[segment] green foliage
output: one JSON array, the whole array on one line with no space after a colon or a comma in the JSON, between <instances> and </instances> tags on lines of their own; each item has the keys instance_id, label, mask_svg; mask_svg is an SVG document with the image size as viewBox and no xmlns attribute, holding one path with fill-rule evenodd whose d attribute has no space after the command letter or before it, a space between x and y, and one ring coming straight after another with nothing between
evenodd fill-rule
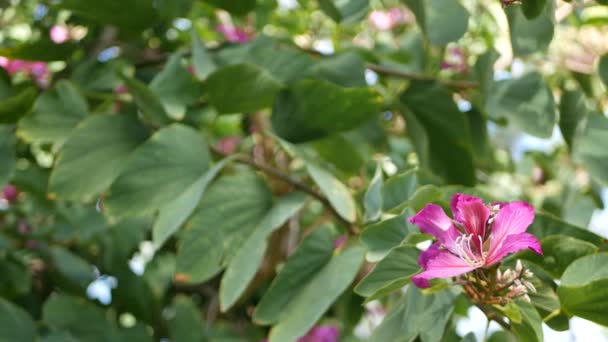
<instances>
[{"instance_id":1,"label":"green foliage","mask_svg":"<svg viewBox=\"0 0 608 342\"><path fill-rule=\"evenodd\" d=\"M606 223L603 213L608 173L608 118L608 57L597 39L607 19L603 3L578 3L572 12L549 1L450 0L209 0L37 1L3 1L0 32L0 341L251 341L290 342L322 332L339 333L341 341L473 341L475 334L460 336L454 326L474 305L503 325L487 341L543 341L542 324L566 332L574 315L607 327ZM448 212L455 192L481 196L486 204L522 200L536 208L534 221L527 231L539 240L544 255L525 250L479 271L490 278L470 286L464 278L433 280L429 289L419 289L410 279L421 271L421 251L436 239L406 221L432 202ZM528 274L498 292L500 298L476 297L474 291L489 289L495 268L510 276L520 260ZM505 300L514 287L528 295Z\"/></svg>"}]
</instances>

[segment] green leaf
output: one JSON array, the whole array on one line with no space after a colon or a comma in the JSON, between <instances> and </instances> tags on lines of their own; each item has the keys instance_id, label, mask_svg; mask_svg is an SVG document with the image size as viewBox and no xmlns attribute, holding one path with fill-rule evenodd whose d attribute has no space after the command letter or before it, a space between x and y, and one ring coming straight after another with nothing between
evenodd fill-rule
<instances>
[{"instance_id":1,"label":"green leaf","mask_svg":"<svg viewBox=\"0 0 608 342\"><path fill-rule=\"evenodd\" d=\"M37 98L30 114L22 118L18 125L18 135L31 142L47 142L60 144L67 139L73 128L83 119L88 115L88 105L86 101L71 82L65 80L61 80L51 89L46 91Z\"/></svg>"},{"instance_id":2,"label":"green leaf","mask_svg":"<svg viewBox=\"0 0 608 342\"><path fill-rule=\"evenodd\" d=\"M512 332L517 336L520 341L540 342L544 341L543 336L542 319L534 307L530 303L519 301L516 304L520 311L522 318L521 323L512 322Z\"/></svg>"},{"instance_id":3,"label":"green leaf","mask_svg":"<svg viewBox=\"0 0 608 342\"><path fill-rule=\"evenodd\" d=\"M53 195L65 200L90 201L107 189L119 174L132 151L148 137L148 131L134 119L126 116L108 115L94 115L83 120L73 131L60 151L50 177L49 191Z\"/></svg>"},{"instance_id":4,"label":"green leaf","mask_svg":"<svg viewBox=\"0 0 608 342\"><path fill-rule=\"evenodd\" d=\"M344 87L366 87L365 72L365 64L360 55L354 52L346 52L323 59L314 64L311 70L312 75L322 79Z\"/></svg>"},{"instance_id":5,"label":"green leaf","mask_svg":"<svg viewBox=\"0 0 608 342\"><path fill-rule=\"evenodd\" d=\"M465 8L459 1L449 0L430 0L425 7L425 19L424 21L426 25L425 30L431 44L441 46L446 45L450 42L457 41L466 33L468 28L469 14Z\"/></svg>"},{"instance_id":6,"label":"green leaf","mask_svg":"<svg viewBox=\"0 0 608 342\"><path fill-rule=\"evenodd\" d=\"M416 190L417 184L417 175L415 170L410 170L389 178L383 187L383 205L384 211L389 211L399 206L410 198Z\"/></svg>"},{"instance_id":7,"label":"green leaf","mask_svg":"<svg viewBox=\"0 0 608 342\"><path fill-rule=\"evenodd\" d=\"M201 95L201 89L200 85L186 69L181 63L182 58L182 54L176 53L170 57L162 71L156 75L150 84L150 89L158 95L166 113L172 118L180 121L185 115L187 107L194 104Z\"/></svg>"},{"instance_id":8,"label":"green leaf","mask_svg":"<svg viewBox=\"0 0 608 342\"><path fill-rule=\"evenodd\" d=\"M475 182L473 154L466 114L461 113L452 99L452 95L441 85L433 81L413 81L408 89L401 97L401 101L406 107L405 118L408 125L412 123L420 129L426 136L428 140L424 140L413 138L419 157L424 165L426 160L433 171L444 178L450 183L472 186Z\"/></svg>"},{"instance_id":9,"label":"green leaf","mask_svg":"<svg viewBox=\"0 0 608 342\"><path fill-rule=\"evenodd\" d=\"M205 340L203 331L204 325L200 310L190 297L179 295L174 298L173 303L174 315L168 322L169 333L173 342L201 342Z\"/></svg>"},{"instance_id":10,"label":"green leaf","mask_svg":"<svg viewBox=\"0 0 608 342\"><path fill-rule=\"evenodd\" d=\"M12 176L15 168L16 162L16 141L14 133L14 129L9 126L0 125L0 187L2 187L8 183Z\"/></svg>"},{"instance_id":11,"label":"green leaf","mask_svg":"<svg viewBox=\"0 0 608 342\"><path fill-rule=\"evenodd\" d=\"M362 242L366 247L367 251L367 259L372 262L380 260L385 257L393 247L398 246L406 237L410 233L417 231L413 226L407 223L406 219L414 214L412 210L408 210L402 214L386 220L365 227L360 238Z\"/></svg>"},{"instance_id":12,"label":"green leaf","mask_svg":"<svg viewBox=\"0 0 608 342\"><path fill-rule=\"evenodd\" d=\"M377 165L375 173L366 192L364 196L364 205L365 213L364 218L365 222L370 222L378 220L381 217L383 205L382 199L383 201L383 178L381 166Z\"/></svg>"},{"instance_id":13,"label":"green leaf","mask_svg":"<svg viewBox=\"0 0 608 342\"><path fill-rule=\"evenodd\" d=\"M191 128L178 124L173 124L158 131L145 143L133 152L123 169L120 175L111 186L108 196L104 203L107 214L114 217L139 216L149 213L163 207L180 195L198 181L208 168L210 158L207 146L201 134Z\"/></svg>"},{"instance_id":14,"label":"green leaf","mask_svg":"<svg viewBox=\"0 0 608 342\"><path fill-rule=\"evenodd\" d=\"M454 303L456 296L451 290L447 290L428 295L423 294L418 288L410 285L406 294L383 321L375 330L370 341L412 341L418 336L422 342L440 341L445 329L447 323L454 309Z\"/></svg>"},{"instance_id":15,"label":"green leaf","mask_svg":"<svg viewBox=\"0 0 608 342\"><path fill-rule=\"evenodd\" d=\"M306 163L306 168L311 177L321 190L321 192L325 195L332 206L342 218L349 222L355 222L357 214L356 205L348 188L331 174L331 173L309 162Z\"/></svg>"},{"instance_id":16,"label":"green leaf","mask_svg":"<svg viewBox=\"0 0 608 342\"><path fill-rule=\"evenodd\" d=\"M8 47L0 47L0 55L8 58L32 61L51 61L66 60L70 58L70 57L78 47L77 43L66 42L62 44L58 44L47 38L43 38L38 40L24 43Z\"/></svg>"},{"instance_id":17,"label":"green leaf","mask_svg":"<svg viewBox=\"0 0 608 342\"><path fill-rule=\"evenodd\" d=\"M209 102L214 106L222 113L245 113L252 112L270 107L283 85L267 71L253 64L236 64L221 68L213 72L206 80L206 89Z\"/></svg>"},{"instance_id":18,"label":"green leaf","mask_svg":"<svg viewBox=\"0 0 608 342\"><path fill-rule=\"evenodd\" d=\"M311 67L323 64L323 61L315 63L311 57L299 49L289 46L282 46L281 42L271 40L268 44L258 44L252 47L251 51L247 55L247 62L255 64L269 73L275 79L284 84L289 84L306 76L312 72Z\"/></svg>"},{"instance_id":19,"label":"green leaf","mask_svg":"<svg viewBox=\"0 0 608 342\"><path fill-rule=\"evenodd\" d=\"M608 54L604 54L606 55L601 56L600 60L598 64L598 73L604 85L608 87Z\"/></svg>"},{"instance_id":20,"label":"green leaf","mask_svg":"<svg viewBox=\"0 0 608 342\"><path fill-rule=\"evenodd\" d=\"M590 115L585 126L581 134L573 143L573 150L572 154L575 162L584 166L593 178L603 184L608 184L608 151L603 147L608 138L608 119L602 115Z\"/></svg>"},{"instance_id":21,"label":"green leaf","mask_svg":"<svg viewBox=\"0 0 608 342\"><path fill-rule=\"evenodd\" d=\"M546 0L526 0L522 2L521 8L523 13L526 18L531 20L537 17L542 13L544 8L546 4Z\"/></svg>"},{"instance_id":22,"label":"green leaf","mask_svg":"<svg viewBox=\"0 0 608 342\"><path fill-rule=\"evenodd\" d=\"M586 108L584 95L581 90L575 89L577 90L566 90L561 96L559 107L560 116L559 119L559 125L563 138L571 149L575 139L580 133L581 124L583 120L587 115L587 108Z\"/></svg>"},{"instance_id":23,"label":"green leaf","mask_svg":"<svg viewBox=\"0 0 608 342\"><path fill-rule=\"evenodd\" d=\"M77 0L62 0L59 6L69 10L80 16L84 17L101 24L108 24L117 26L121 29L134 33L139 33L145 29L159 22L158 14L154 8L152 1L142 0L110 0L90 3Z\"/></svg>"},{"instance_id":24,"label":"green leaf","mask_svg":"<svg viewBox=\"0 0 608 342\"><path fill-rule=\"evenodd\" d=\"M182 193L172 201L160 209L158 217L152 229L152 239L156 248L160 248L169 237L174 234L193 212L200 200L208 185L225 166L228 163L234 159L234 157L228 157L219 162L207 171Z\"/></svg>"},{"instance_id":25,"label":"green leaf","mask_svg":"<svg viewBox=\"0 0 608 342\"><path fill-rule=\"evenodd\" d=\"M192 44L192 62L195 74L199 79L203 80L207 78L210 74L216 70L217 66L211 55L195 30L193 29L191 34Z\"/></svg>"},{"instance_id":26,"label":"green leaf","mask_svg":"<svg viewBox=\"0 0 608 342\"><path fill-rule=\"evenodd\" d=\"M326 138L313 141L312 146L322 159L335 166L338 170L350 175L357 175L365 163L364 156L356 144L343 133L331 135Z\"/></svg>"},{"instance_id":27,"label":"green leaf","mask_svg":"<svg viewBox=\"0 0 608 342\"><path fill-rule=\"evenodd\" d=\"M93 304L81 298L60 294L53 294L45 303L43 309L43 321L50 327L52 331L59 332L68 332L76 339L80 341L100 342L104 342L116 340L116 327L107 319L104 311Z\"/></svg>"},{"instance_id":28,"label":"green leaf","mask_svg":"<svg viewBox=\"0 0 608 342\"><path fill-rule=\"evenodd\" d=\"M213 184L202 199L198 207L186 225L186 230L179 240L177 259L177 271L186 282L197 283L205 281L217 274L229 260L229 253L234 253L240 246L234 246L235 240L242 242L256 226L268 211L271 205L271 193L264 181L254 174L247 172L223 177Z\"/></svg>"},{"instance_id":29,"label":"green leaf","mask_svg":"<svg viewBox=\"0 0 608 342\"><path fill-rule=\"evenodd\" d=\"M336 22L351 22L359 20L365 16L369 8L369 0L347 0L343 1L339 0L320 0L319 5L322 11L328 16Z\"/></svg>"},{"instance_id":30,"label":"green leaf","mask_svg":"<svg viewBox=\"0 0 608 342\"><path fill-rule=\"evenodd\" d=\"M376 299L388 294L393 291L398 289L409 283L411 277L420 271L418 263L418 257L420 252L416 247L408 245L402 245L393 249L381 260L377 263L370 273L369 273L359 282L355 288L355 292L365 297L369 300Z\"/></svg>"},{"instance_id":31,"label":"green leaf","mask_svg":"<svg viewBox=\"0 0 608 342\"><path fill-rule=\"evenodd\" d=\"M493 49L492 49L480 56L478 58L474 66L474 75L478 82L481 95L482 99L482 104L484 104L491 93L491 88L494 82L494 65L500 55Z\"/></svg>"},{"instance_id":32,"label":"green leaf","mask_svg":"<svg viewBox=\"0 0 608 342\"><path fill-rule=\"evenodd\" d=\"M523 258L532 261L540 266L558 280L567 267L575 260L581 257L597 252L598 247L591 243L567 236L561 235L553 235L545 238L541 240L541 244L543 256L527 251L520 256Z\"/></svg>"},{"instance_id":33,"label":"green leaf","mask_svg":"<svg viewBox=\"0 0 608 342\"><path fill-rule=\"evenodd\" d=\"M250 282L254 277L263 260L267 245L267 239L272 232L284 225L286 221L302 208L307 197L301 193L291 193L278 201L263 218L251 234L236 253L226 270L220 284L220 307L223 312L227 311L239 298L247 288Z\"/></svg>"},{"instance_id":34,"label":"green leaf","mask_svg":"<svg viewBox=\"0 0 608 342\"><path fill-rule=\"evenodd\" d=\"M492 117L505 117L518 128L530 134L543 138L547 138L551 136L554 127L557 122L556 107L551 90L547 86L542 76L536 72L531 72L517 79L504 80L496 83L485 107Z\"/></svg>"},{"instance_id":35,"label":"green leaf","mask_svg":"<svg viewBox=\"0 0 608 342\"><path fill-rule=\"evenodd\" d=\"M326 81L316 80L303 80L297 82L288 90L281 92L278 96L273 107L272 122L275 131L280 137L293 142L300 142L312 140L324 137L334 133L350 130L373 118L378 116L382 99L372 88L343 88Z\"/></svg>"},{"instance_id":36,"label":"green leaf","mask_svg":"<svg viewBox=\"0 0 608 342\"><path fill-rule=\"evenodd\" d=\"M527 19L517 6L510 6L505 9L507 15L510 31L510 37L514 55L519 56L523 56L542 51L547 49L553 37L554 29L554 25L551 17L555 11L552 8L552 2L548 1L546 7L539 16L531 20Z\"/></svg>"},{"instance_id":37,"label":"green leaf","mask_svg":"<svg viewBox=\"0 0 608 342\"><path fill-rule=\"evenodd\" d=\"M24 89L17 94L11 97L2 99L0 103L0 124L7 123L15 123L23 116L27 114L32 106L36 97L36 89L32 87L29 87Z\"/></svg>"},{"instance_id":38,"label":"green leaf","mask_svg":"<svg viewBox=\"0 0 608 342\"><path fill-rule=\"evenodd\" d=\"M120 74L120 77L127 87L129 91L133 96L136 104L143 114L144 117L152 123L158 125L163 125L169 123L169 118L167 112L166 112L159 96L155 93L147 86L139 80Z\"/></svg>"},{"instance_id":39,"label":"green leaf","mask_svg":"<svg viewBox=\"0 0 608 342\"><path fill-rule=\"evenodd\" d=\"M608 309L608 267L606 267L608 260L608 253L600 253L583 257L575 261L567 268L562 277L560 286L558 287L557 292L562 306L562 310L569 314L578 316L602 325L608 326L608 317L606 313Z\"/></svg>"},{"instance_id":40,"label":"green leaf","mask_svg":"<svg viewBox=\"0 0 608 342\"><path fill-rule=\"evenodd\" d=\"M54 265L59 273L74 285L81 289L85 289L95 278L93 266L83 259L68 250L61 247L53 247L50 251Z\"/></svg>"},{"instance_id":41,"label":"green leaf","mask_svg":"<svg viewBox=\"0 0 608 342\"><path fill-rule=\"evenodd\" d=\"M36 341L36 333L37 329L34 321L26 311L3 298L0 298L0 325L3 329L0 329L0 340L8 342L13 341Z\"/></svg>"},{"instance_id":42,"label":"green leaf","mask_svg":"<svg viewBox=\"0 0 608 342\"><path fill-rule=\"evenodd\" d=\"M295 341L302 336L318 321L331 305L351 283L358 272L363 260L364 249L357 245L351 245L332 257L329 261L306 285L290 302L278 322L271 330L269 337L269 342Z\"/></svg>"},{"instance_id":43,"label":"green leaf","mask_svg":"<svg viewBox=\"0 0 608 342\"><path fill-rule=\"evenodd\" d=\"M294 254L287 259L287 261L271 284L254 311L253 319L255 323L267 325L276 323L285 315L284 313L288 305L298 294L302 293L304 287L310 279L316 275L330 259L334 251L334 236L326 225L315 230L299 244Z\"/></svg>"},{"instance_id":44,"label":"green leaf","mask_svg":"<svg viewBox=\"0 0 608 342\"><path fill-rule=\"evenodd\" d=\"M256 8L256 0L207 0L207 2L212 5L225 10L231 13L238 15L242 15L247 13L251 11Z\"/></svg>"},{"instance_id":45,"label":"green leaf","mask_svg":"<svg viewBox=\"0 0 608 342\"><path fill-rule=\"evenodd\" d=\"M604 245L603 238L585 229L568 223L558 218L543 212L536 212L535 219L531 226L528 228L528 232L543 240L545 237L557 235L566 235L570 237L589 242L599 246Z\"/></svg>"}]
</instances>

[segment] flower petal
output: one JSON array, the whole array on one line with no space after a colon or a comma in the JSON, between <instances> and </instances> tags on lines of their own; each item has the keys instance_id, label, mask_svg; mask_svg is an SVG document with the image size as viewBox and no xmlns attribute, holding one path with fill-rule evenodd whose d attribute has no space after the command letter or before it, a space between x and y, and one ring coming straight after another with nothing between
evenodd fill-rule
<instances>
[{"instance_id":1,"label":"flower petal","mask_svg":"<svg viewBox=\"0 0 608 342\"><path fill-rule=\"evenodd\" d=\"M441 251L435 255L435 257L427 261L425 271L417 275L412 278L413 283L420 288L424 288L429 286L428 280L436 278L446 278L461 275L477 268L476 266L472 266L457 256L447 251Z\"/></svg>"},{"instance_id":2,"label":"flower petal","mask_svg":"<svg viewBox=\"0 0 608 342\"><path fill-rule=\"evenodd\" d=\"M503 205L496 215L491 228L490 239L490 248L488 254L494 254L496 249L500 246L507 236L520 233L525 232L528 227L534 220L534 209L530 204L523 202L510 202Z\"/></svg>"},{"instance_id":3,"label":"flower petal","mask_svg":"<svg viewBox=\"0 0 608 342\"><path fill-rule=\"evenodd\" d=\"M421 210L415 216L408 218L408 222L417 225L424 233L432 235L439 240L443 240L445 234L452 225L451 219L448 217L440 206L433 204L428 204Z\"/></svg>"},{"instance_id":4,"label":"flower petal","mask_svg":"<svg viewBox=\"0 0 608 342\"><path fill-rule=\"evenodd\" d=\"M542 255L541 245L536 237L529 233L524 232L522 233L514 234L507 236L501 244L493 251L488 254L486 261L486 265L490 265L499 261L507 255L513 253L526 249L530 249L538 254Z\"/></svg>"},{"instance_id":5,"label":"flower petal","mask_svg":"<svg viewBox=\"0 0 608 342\"><path fill-rule=\"evenodd\" d=\"M467 234L472 234L479 235L483 238L485 234L485 229L486 223L490 215L490 211L480 198L463 194L455 194L451 202L451 206L454 217L455 220L463 224Z\"/></svg>"},{"instance_id":6,"label":"flower petal","mask_svg":"<svg viewBox=\"0 0 608 342\"><path fill-rule=\"evenodd\" d=\"M429 248L422 252L419 256L418 262L420 266L424 269L426 269L428 261L432 259L437 256L441 252L440 248L441 244L439 243L433 243L433 244L429 246Z\"/></svg>"}]
</instances>

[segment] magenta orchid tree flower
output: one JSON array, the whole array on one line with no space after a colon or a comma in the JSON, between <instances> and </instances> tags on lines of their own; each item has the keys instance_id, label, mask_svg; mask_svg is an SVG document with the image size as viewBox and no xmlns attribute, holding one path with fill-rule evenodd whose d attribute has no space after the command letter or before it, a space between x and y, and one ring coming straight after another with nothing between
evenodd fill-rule
<instances>
[{"instance_id":1,"label":"magenta orchid tree flower","mask_svg":"<svg viewBox=\"0 0 608 342\"><path fill-rule=\"evenodd\" d=\"M498 203L485 206L482 199L464 194L455 194L451 202L451 208L454 218L448 217L440 206L433 204L428 204L414 216L408 219L409 222L419 226L422 232L432 235L438 240L419 256L419 263L424 271L413 277L412 281L419 287L423 288L428 287L430 279L456 277L474 270L496 264L507 255L521 250L528 249L542 255L539 241L531 234L525 232L534 219L534 209L530 204L523 202Z\"/></svg>"}]
</instances>

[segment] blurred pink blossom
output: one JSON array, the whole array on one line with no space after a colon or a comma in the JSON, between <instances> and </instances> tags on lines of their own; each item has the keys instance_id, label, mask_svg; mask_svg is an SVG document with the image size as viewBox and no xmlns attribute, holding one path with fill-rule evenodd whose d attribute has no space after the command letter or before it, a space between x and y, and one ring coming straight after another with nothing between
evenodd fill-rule
<instances>
[{"instance_id":1,"label":"blurred pink blossom","mask_svg":"<svg viewBox=\"0 0 608 342\"><path fill-rule=\"evenodd\" d=\"M49 34L52 41L57 44L61 44L69 40L70 40L70 33L68 27L64 25L54 25L50 30Z\"/></svg>"},{"instance_id":2,"label":"blurred pink blossom","mask_svg":"<svg viewBox=\"0 0 608 342\"><path fill-rule=\"evenodd\" d=\"M229 155L235 152L239 144L241 139L237 136L229 136L223 138L219 140L217 144L217 148L225 155Z\"/></svg>"},{"instance_id":3,"label":"blurred pink blossom","mask_svg":"<svg viewBox=\"0 0 608 342\"><path fill-rule=\"evenodd\" d=\"M36 82L41 86L44 87L48 86L49 80L49 75L50 75L47 64L45 62L35 61L34 62L21 60L12 60L8 58L4 57L0 57L0 67L4 68L10 76L20 73L23 73L24 75L33 77Z\"/></svg>"},{"instance_id":4,"label":"blurred pink blossom","mask_svg":"<svg viewBox=\"0 0 608 342\"><path fill-rule=\"evenodd\" d=\"M18 189L14 186L10 185L8 185L3 188L0 198L1 197L3 198L10 203L15 203L19 194L19 193Z\"/></svg>"},{"instance_id":5,"label":"blurred pink blossom","mask_svg":"<svg viewBox=\"0 0 608 342\"><path fill-rule=\"evenodd\" d=\"M305 336L298 339L298 342L338 342L340 334L338 327L331 325L321 325L313 327Z\"/></svg>"},{"instance_id":6,"label":"blurred pink blossom","mask_svg":"<svg viewBox=\"0 0 608 342\"><path fill-rule=\"evenodd\" d=\"M464 52L458 47L452 47L447 49L446 55L444 60L439 67L443 70L451 70L458 73L464 74L468 72L467 58Z\"/></svg>"},{"instance_id":7,"label":"blurred pink blossom","mask_svg":"<svg viewBox=\"0 0 608 342\"><path fill-rule=\"evenodd\" d=\"M348 240L348 236L346 235L342 235L337 238L334 243L335 248L337 249L343 246L347 241Z\"/></svg>"},{"instance_id":8,"label":"blurred pink blossom","mask_svg":"<svg viewBox=\"0 0 608 342\"><path fill-rule=\"evenodd\" d=\"M399 25L404 24L411 22L413 18L412 14L408 10L401 8L394 7L387 11L375 10L371 12L368 18L369 22L378 30L389 30Z\"/></svg>"},{"instance_id":9,"label":"blurred pink blossom","mask_svg":"<svg viewBox=\"0 0 608 342\"><path fill-rule=\"evenodd\" d=\"M219 33L223 34L224 38L230 42L237 43L241 44L249 41L254 37L248 32L247 32L241 28L229 25L219 25L215 28Z\"/></svg>"}]
</instances>

